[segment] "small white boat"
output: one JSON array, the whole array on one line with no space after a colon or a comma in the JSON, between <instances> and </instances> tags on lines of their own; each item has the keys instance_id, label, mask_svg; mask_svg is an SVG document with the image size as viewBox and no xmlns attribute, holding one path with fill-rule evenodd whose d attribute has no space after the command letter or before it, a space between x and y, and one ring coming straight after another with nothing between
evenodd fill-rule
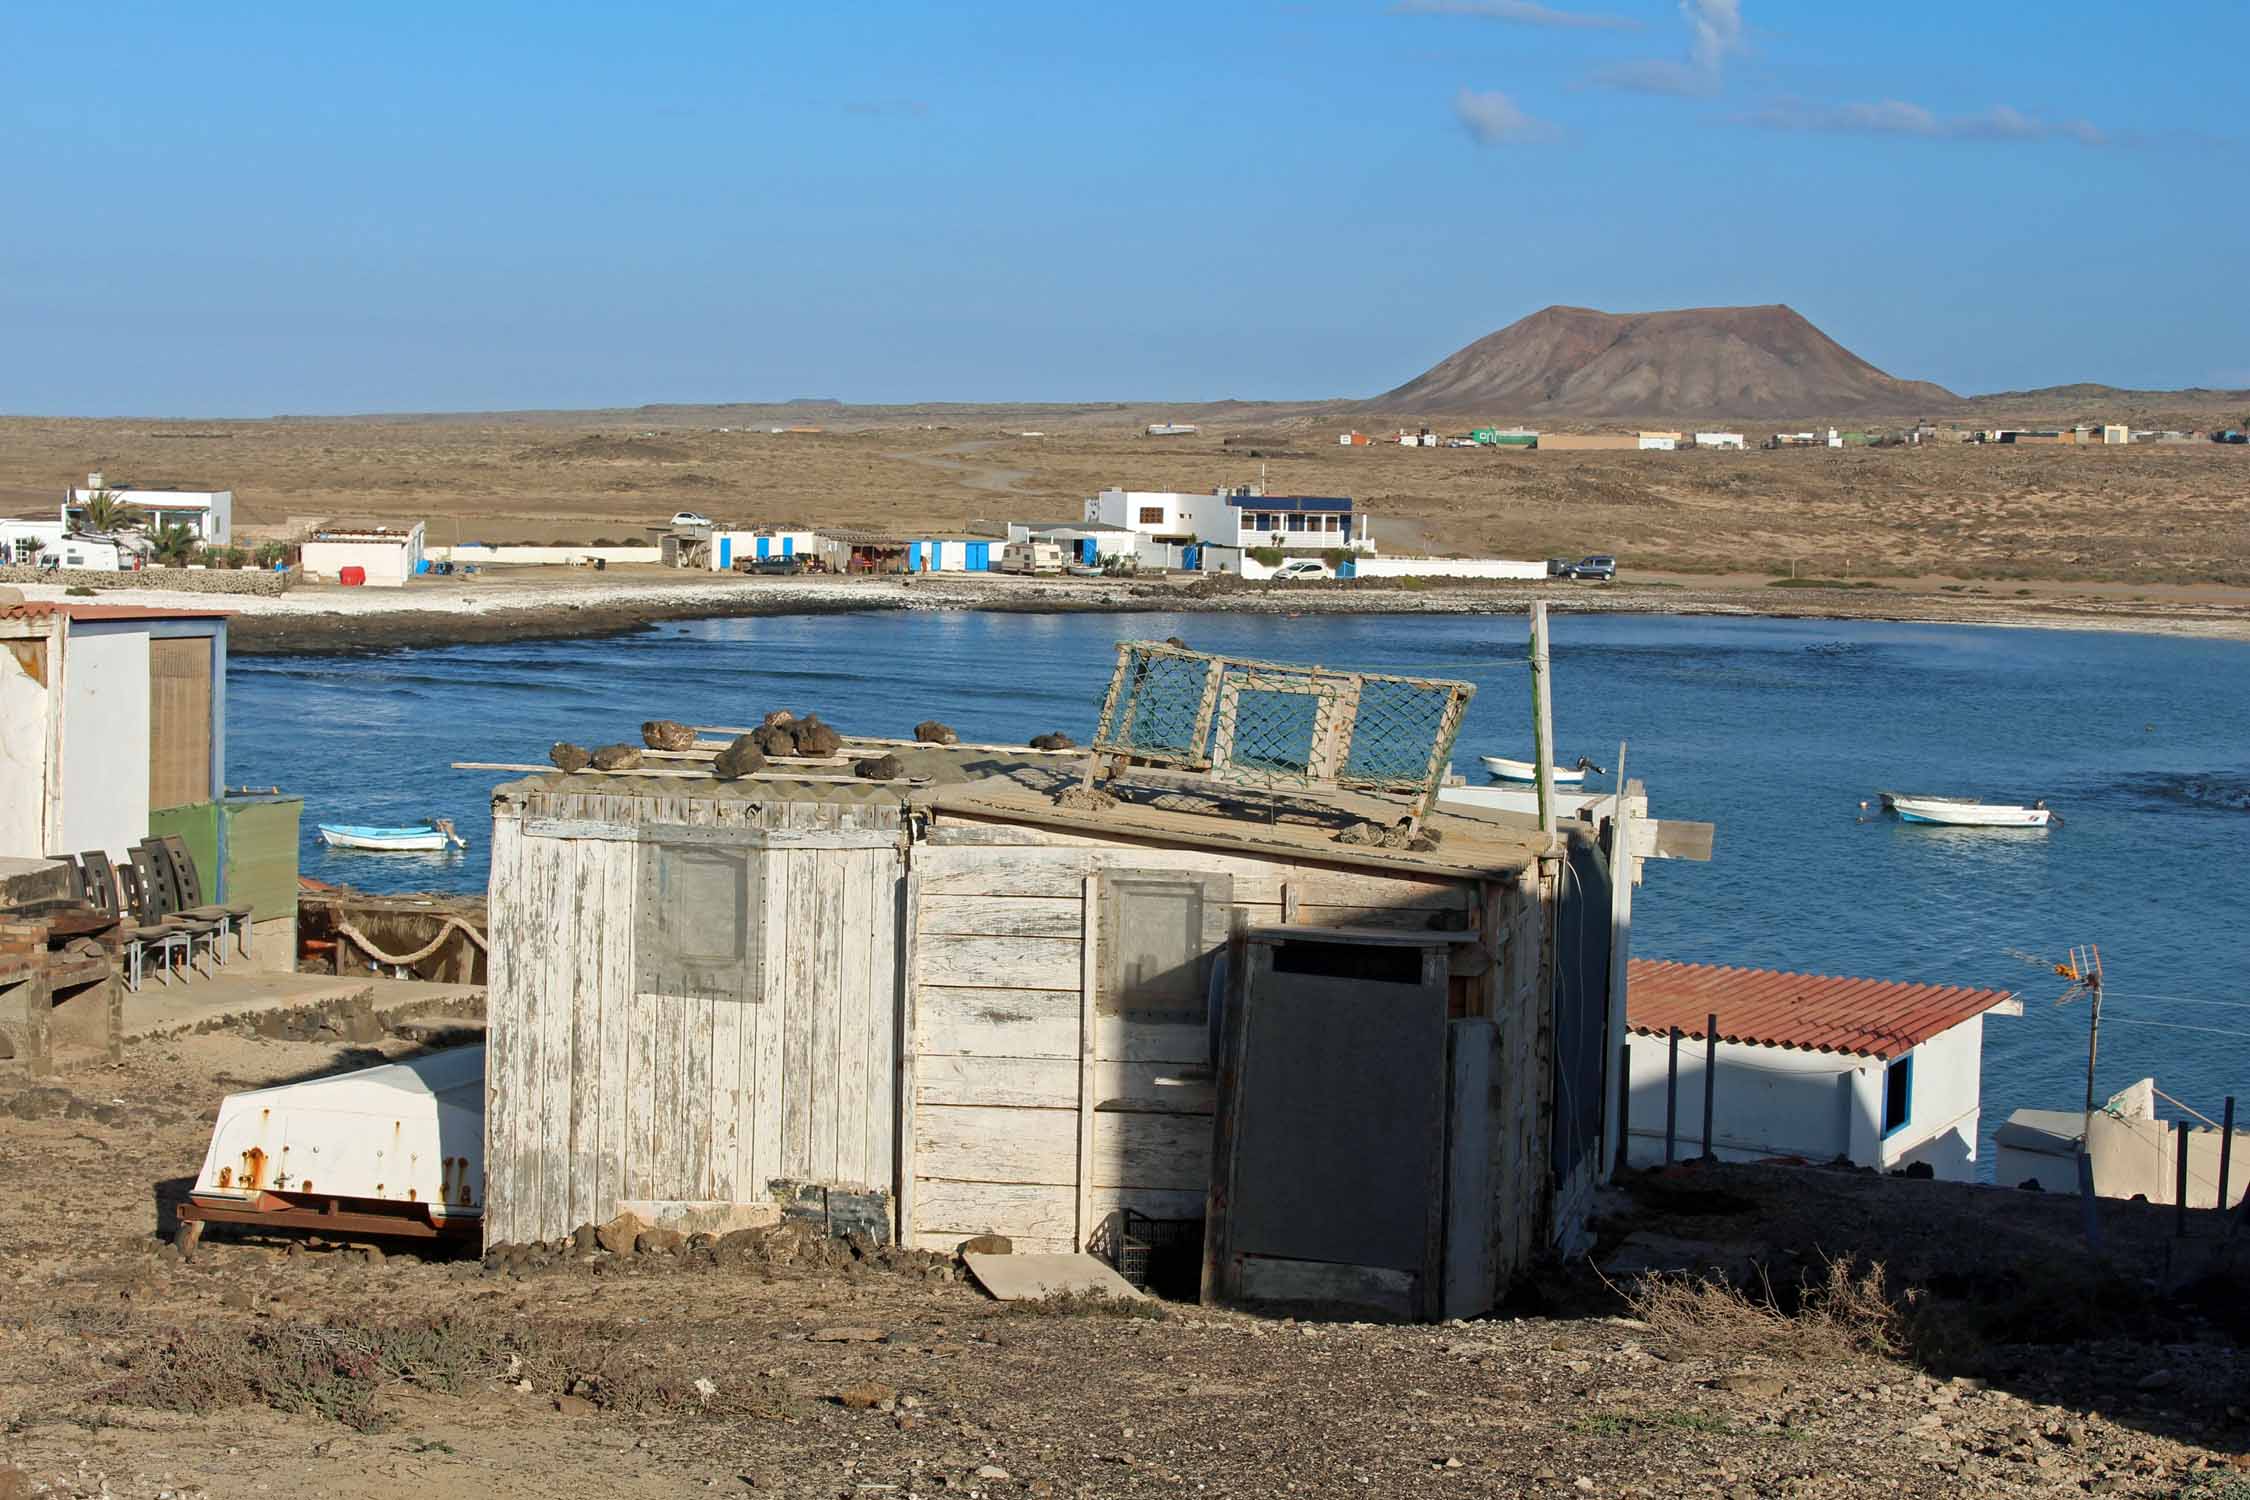
<instances>
[{"instance_id":1,"label":"small white boat","mask_svg":"<svg viewBox=\"0 0 2250 1500\"><path fill-rule=\"evenodd\" d=\"M1539 779L1535 762L1488 755L1479 758L1489 775L1503 781L1532 783ZM1552 783L1558 786L1573 786L1582 784L1586 773L1605 774L1604 769L1582 756L1574 766L1553 768Z\"/></svg>"},{"instance_id":2,"label":"small white boat","mask_svg":"<svg viewBox=\"0 0 2250 1500\"><path fill-rule=\"evenodd\" d=\"M318 832L323 842L329 847L382 852L427 852L444 850L449 843L465 849L466 845L449 819L440 818L414 826L318 825Z\"/></svg>"},{"instance_id":3,"label":"small white boat","mask_svg":"<svg viewBox=\"0 0 2250 1500\"><path fill-rule=\"evenodd\" d=\"M1882 805L1906 823L1967 827L2034 828L2060 822L2042 800L2028 806L1985 803L1969 798L1930 796L1908 796L1882 792Z\"/></svg>"}]
</instances>

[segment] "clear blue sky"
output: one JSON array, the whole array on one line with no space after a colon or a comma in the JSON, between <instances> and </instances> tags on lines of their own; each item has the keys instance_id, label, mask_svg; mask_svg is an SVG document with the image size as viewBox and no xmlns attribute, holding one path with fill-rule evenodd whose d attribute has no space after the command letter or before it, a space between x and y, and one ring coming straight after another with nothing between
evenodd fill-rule
<instances>
[{"instance_id":1,"label":"clear blue sky","mask_svg":"<svg viewBox=\"0 0 2250 1500\"><path fill-rule=\"evenodd\" d=\"M17 0L0 23L0 412L211 415L609 405L837 396L850 401L1306 398L1379 392L1475 337L1555 301L1615 310L1785 301L1886 370L1973 391L2087 379L2129 385L2250 384L2250 124L2241 105L2250 40L2240 0L2176 0L2146 8L2054 0L1852 6L1795 0L1316 0L1312 3L743 6L715 4L245 5Z\"/></svg>"}]
</instances>

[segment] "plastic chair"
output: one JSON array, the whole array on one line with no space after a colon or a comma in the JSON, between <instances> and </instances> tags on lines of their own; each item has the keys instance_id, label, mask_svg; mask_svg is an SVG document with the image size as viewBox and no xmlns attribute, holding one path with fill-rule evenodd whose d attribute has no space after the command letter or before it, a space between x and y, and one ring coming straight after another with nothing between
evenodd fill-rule
<instances>
[{"instance_id":1,"label":"plastic chair","mask_svg":"<svg viewBox=\"0 0 2250 1500\"><path fill-rule=\"evenodd\" d=\"M219 918L196 916L185 911L166 856L161 846L145 840L128 851L154 921L185 935L188 940L189 971L192 977L196 942L201 942L214 967L223 962L220 941L223 925Z\"/></svg>"},{"instance_id":2,"label":"plastic chair","mask_svg":"<svg viewBox=\"0 0 2250 1500\"><path fill-rule=\"evenodd\" d=\"M123 929L126 945L126 988L137 992L144 981L146 955L154 950L160 961L160 975L168 985L177 968L170 955L177 954L188 961L192 974L192 940L186 931L162 921L137 868L129 863L115 869L116 888L123 894L123 913L131 922ZM86 857L90 864L98 859L104 869L109 868L107 858L97 852Z\"/></svg>"},{"instance_id":3,"label":"plastic chair","mask_svg":"<svg viewBox=\"0 0 2250 1500\"><path fill-rule=\"evenodd\" d=\"M148 841L161 850L170 867L170 890L178 897L179 915L190 919L219 921L223 935L231 932L243 957L250 956L250 933L253 908L249 903L207 901L198 869L183 839L177 835L162 835Z\"/></svg>"}]
</instances>

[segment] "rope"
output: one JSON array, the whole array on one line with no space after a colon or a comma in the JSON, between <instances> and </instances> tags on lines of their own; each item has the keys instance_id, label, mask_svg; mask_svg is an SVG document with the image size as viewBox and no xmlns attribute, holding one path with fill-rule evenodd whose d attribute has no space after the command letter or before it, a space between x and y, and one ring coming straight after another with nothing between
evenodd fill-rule
<instances>
[{"instance_id":1,"label":"rope","mask_svg":"<svg viewBox=\"0 0 2250 1500\"><path fill-rule=\"evenodd\" d=\"M441 946L452 931L458 929L480 948L490 949L486 938L464 922L449 915L435 938L423 947L406 955L392 955L380 948L365 934L348 922L339 921L336 929L340 935L350 938L380 963L406 967L431 955Z\"/></svg>"}]
</instances>

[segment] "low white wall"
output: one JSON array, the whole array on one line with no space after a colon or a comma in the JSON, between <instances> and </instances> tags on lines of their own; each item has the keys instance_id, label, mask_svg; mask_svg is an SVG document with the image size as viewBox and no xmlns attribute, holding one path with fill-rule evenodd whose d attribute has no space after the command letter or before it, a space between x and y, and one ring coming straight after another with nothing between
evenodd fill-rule
<instances>
[{"instance_id":1,"label":"low white wall","mask_svg":"<svg viewBox=\"0 0 2250 1500\"><path fill-rule=\"evenodd\" d=\"M364 570L366 584L370 586L403 587L421 556L408 544L384 542L314 542L306 542L301 549L301 568L307 575L331 581L339 580L343 567L358 566Z\"/></svg>"},{"instance_id":2,"label":"low white wall","mask_svg":"<svg viewBox=\"0 0 2250 1500\"><path fill-rule=\"evenodd\" d=\"M1499 559L1457 559L1363 556L1352 559L1352 576L1358 578L1403 577L1543 580L1548 576L1545 560L1523 561Z\"/></svg>"},{"instance_id":3,"label":"low white wall","mask_svg":"<svg viewBox=\"0 0 2250 1500\"><path fill-rule=\"evenodd\" d=\"M1713 1108L1714 1153L1723 1160L1746 1161L1793 1155L1818 1163L1851 1153L1853 1147L1857 1062L1866 1061L1801 1049L1720 1043ZM1630 1036L1629 1162L1636 1166L1661 1165L1664 1155L1669 1040L1635 1033ZM1681 1039L1675 1156L1683 1160L1705 1154L1702 1136L1705 1046L1699 1039Z\"/></svg>"},{"instance_id":4,"label":"low white wall","mask_svg":"<svg viewBox=\"0 0 2250 1500\"><path fill-rule=\"evenodd\" d=\"M445 545L428 547L426 555L435 560L483 564L563 565L583 557L599 557L611 563L657 563L661 561L661 548L657 546L619 547L484 546L464 543L458 547Z\"/></svg>"}]
</instances>

